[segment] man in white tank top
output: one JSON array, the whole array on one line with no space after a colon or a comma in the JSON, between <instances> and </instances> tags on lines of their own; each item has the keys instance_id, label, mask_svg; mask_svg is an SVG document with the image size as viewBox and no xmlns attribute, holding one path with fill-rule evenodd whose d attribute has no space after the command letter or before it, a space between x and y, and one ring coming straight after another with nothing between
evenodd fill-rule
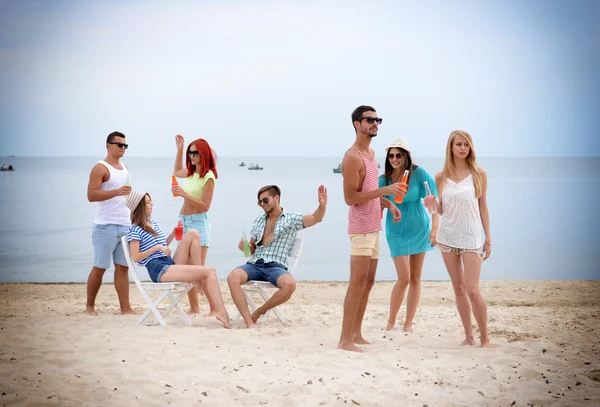
<instances>
[{"instance_id":1,"label":"man in white tank top","mask_svg":"<svg viewBox=\"0 0 600 407\"><path fill-rule=\"evenodd\" d=\"M102 283L104 273L111 264L115 265L114 283L119 299L121 314L130 314L135 313L130 306L128 269L120 238L127 234L131 223L129 210L125 204L125 198L131 191L129 171L120 161L128 146L125 141L125 134L118 132L111 132L106 139L107 157L92 168L88 185L87 195L89 202L98 202L98 208L94 217L92 237L94 249L94 264L87 281L87 293L86 312L90 315L97 315L95 308L95 300Z\"/></svg>"}]
</instances>

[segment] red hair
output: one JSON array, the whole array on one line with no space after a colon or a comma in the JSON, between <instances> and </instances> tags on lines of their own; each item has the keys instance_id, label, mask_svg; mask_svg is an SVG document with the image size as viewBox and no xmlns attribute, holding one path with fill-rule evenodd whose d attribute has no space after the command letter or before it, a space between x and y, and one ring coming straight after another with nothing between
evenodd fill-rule
<instances>
[{"instance_id":1,"label":"red hair","mask_svg":"<svg viewBox=\"0 0 600 407\"><path fill-rule=\"evenodd\" d=\"M215 176L215 179L218 178L216 167L216 155L206 140L202 139L198 139L191 142L187 149L186 154L186 165L188 177L192 175L196 172L196 166L192 164L190 159L189 152L191 145L195 145L198 151L201 158L200 164L199 176L204 177L209 170L213 172Z\"/></svg>"}]
</instances>

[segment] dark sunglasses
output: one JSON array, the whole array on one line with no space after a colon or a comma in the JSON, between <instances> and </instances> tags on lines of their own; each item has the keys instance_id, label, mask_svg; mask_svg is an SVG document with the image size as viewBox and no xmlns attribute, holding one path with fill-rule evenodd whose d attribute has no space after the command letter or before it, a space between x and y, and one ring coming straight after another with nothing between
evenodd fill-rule
<instances>
[{"instance_id":1,"label":"dark sunglasses","mask_svg":"<svg viewBox=\"0 0 600 407\"><path fill-rule=\"evenodd\" d=\"M116 145L120 148L124 148L126 149L128 148L128 144L119 142L109 142L108 144Z\"/></svg>"},{"instance_id":2,"label":"dark sunglasses","mask_svg":"<svg viewBox=\"0 0 600 407\"><path fill-rule=\"evenodd\" d=\"M387 159L395 159L393 158L400 159L404 157L405 156L401 153L389 153L387 157L389 158Z\"/></svg>"},{"instance_id":3,"label":"dark sunglasses","mask_svg":"<svg viewBox=\"0 0 600 407\"><path fill-rule=\"evenodd\" d=\"M365 120L370 124L372 124L376 121L379 126L382 122L383 120L384 119L380 118L364 117L360 120Z\"/></svg>"},{"instance_id":4,"label":"dark sunglasses","mask_svg":"<svg viewBox=\"0 0 600 407\"><path fill-rule=\"evenodd\" d=\"M193 150L195 151L190 150L189 152L188 150L188 154L189 156L193 156L195 157L199 155L199 154L198 150Z\"/></svg>"},{"instance_id":5,"label":"dark sunglasses","mask_svg":"<svg viewBox=\"0 0 600 407\"><path fill-rule=\"evenodd\" d=\"M258 205L261 206L262 204L266 204L270 201L271 197L263 197L263 198L258 200Z\"/></svg>"}]
</instances>

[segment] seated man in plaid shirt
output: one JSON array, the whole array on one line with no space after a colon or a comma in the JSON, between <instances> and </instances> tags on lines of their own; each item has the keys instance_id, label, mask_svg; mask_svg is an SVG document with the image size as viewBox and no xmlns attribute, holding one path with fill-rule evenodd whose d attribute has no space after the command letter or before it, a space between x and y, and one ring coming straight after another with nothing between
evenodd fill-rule
<instances>
[{"instance_id":1,"label":"seated man in plaid shirt","mask_svg":"<svg viewBox=\"0 0 600 407\"><path fill-rule=\"evenodd\" d=\"M288 300L296 289L296 283L294 278L287 270L287 261L293 241L300 230L313 226L322 221L325 214L327 201L327 190L322 184L318 189L318 199L319 205L315 213L304 215L284 210L280 205L280 189L275 185L270 185L262 188L258 191L258 205L262 207L265 213L256 218L252 227L249 244L252 256L247 263L234 269L227 278L233 300L244 320L248 328L255 327L256 322L264 313ZM249 280L268 281L279 288L271 298L254 312L250 314L246 299L240 286ZM241 240L238 246L243 251L243 244Z\"/></svg>"}]
</instances>

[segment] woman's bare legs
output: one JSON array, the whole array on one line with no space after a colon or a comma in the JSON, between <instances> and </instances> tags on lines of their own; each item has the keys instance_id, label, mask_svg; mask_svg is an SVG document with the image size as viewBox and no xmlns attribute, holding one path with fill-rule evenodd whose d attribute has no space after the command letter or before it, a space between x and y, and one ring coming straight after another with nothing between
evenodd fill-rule
<instances>
[{"instance_id":1,"label":"woman's bare legs","mask_svg":"<svg viewBox=\"0 0 600 407\"><path fill-rule=\"evenodd\" d=\"M404 332L412 332L412 322L416 313L420 298L421 282L422 269L425 256L425 252L409 256L410 270L410 276L407 300L406 318L404 325Z\"/></svg>"},{"instance_id":2,"label":"woman's bare legs","mask_svg":"<svg viewBox=\"0 0 600 407\"><path fill-rule=\"evenodd\" d=\"M216 308L214 303L210 297L211 296L207 296L207 299L209 303L209 312L208 316L216 316ZM201 265L205 265L206 264L206 260L208 248L207 246L201 246ZM202 287L200 293L202 296L204 293L207 289L205 280L202 280Z\"/></svg>"},{"instance_id":3,"label":"woman's bare legs","mask_svg":"<svg viewBox=\"0 0 600 407\"><path fill-rule=\"evenodd\" d=\"M196 229L190 229L184 236L173 258L175 264L189 264L203 266L205 261L208 248L200 246L200 234ZM209 316L217 316L218 312L218 307L214 297L210 293L207 280L203 280L187 293L190 301L191 313L199 313L198 291L202 290L207 293L206 297L209 302L211 310ZM220 289L219 294L220 297Z\"/></svg>"},{"instance_id":4,"label":"woman's bare legs","mask_svg":"<svg viewBox=\"0 0 600 407\"><path fill-rule=\"evenodd\" d=\"M475 343L471 318L471 307L467 293L463 273L463 269L460 255L453 252L443 252L442 254L448 273L451 278L456 300L456 304L465 332L465 339L461 344L468 345L474 345Z\"/></svg>"},{"instance_id":5,"label":"woman's bare legs","mask_svg":"<svg viewBox=\"0 0 600 407\"><path fill-rule=\"evenodd\" d=\"M390 301L390 313L386 330L388 331L394 329L396 318L402 303L406 289L409 283L410 273L410 268L408 256L397 256L393 258L398 278L398 279L393 288Z\"/></svg>"},{"instance_id":6,"label":"woman's bare legs","mask_svg":"<svg viewBox=\"0 0 600 407\"><path fill-rule=\"evenodd\" d=\"M199 243L200 235L196 230L188 230L183 237L176 251L173 255L173 259L176 264L195 264L189 254L192 240L197 239ZM188 297L190 305L190 310L188 314L200 314L199 306L198 291L196 285L188 293ZM187 253L187 258L185 257Z\"/></svg>"},{"instance_id":7,"label":"woman's bare legs","mask_svg":"<svg viewBox=\"0 0 600 407\"><path fill-rule=\"evenodd\" d=\"M489 347L489 340L487 323L488 321L486 304L481 294L479 285L480 281L480 276L482 261L480 256L476 253L463 253L464 273L464 278L466 286L466 291L472 307L473 313L477 322L481 337L481 347Z\"/></svg>"},{"instance_id":8,"label":"woman's bare legs","mask_svg":"<svg viewBox=\"0 0 600 407\"><path fill-rule=\"evenodd\" d=\"M196 265L180 265L176 264L169 267L165 273L161 277L161 282L169 282L173 281L182 282L192 282L199 285L201 280L207 280L207 295L211 297L217 305L217 312L216 317L226 328L230 328L229 317L223 302L215 269L211 267Z\"/></svg>"}]
</instances>

